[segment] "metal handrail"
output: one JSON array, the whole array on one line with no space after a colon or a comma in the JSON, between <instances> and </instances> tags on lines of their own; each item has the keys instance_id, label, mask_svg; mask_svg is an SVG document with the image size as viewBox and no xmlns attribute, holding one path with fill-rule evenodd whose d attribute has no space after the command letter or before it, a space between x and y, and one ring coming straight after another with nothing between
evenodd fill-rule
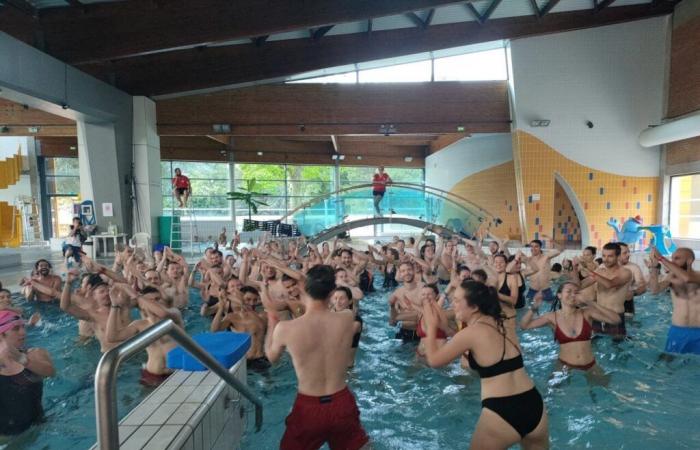
<instances>
[{"instance_id":1,"label":"metal handrail","mask_svg":"<svg viewBox=\"0 0 700 450\"><path fill-rule=\"evenodd\" d=\"M427 193L445 200L466 210L471 207L484 215L494 218L495 216L488 211L465 198L451 192L425 185L415 183L401 182L392 182L389 186L405 188L418 191L435 191L438 193L432 192ZM298 211L302 210L322 200L330 198L335 195L350 191L370 188L374 185L369 183L367 184L355 185L340 189L336 191L317 196L288 212L278 220L281 222L292 216ZM459 201L454 200L449 197L453 197Z\"/></svg>"},{"instance_id":2,"label":"metal handrail","mask_svg":"<svg viewBox=\"0 0 700 450\"><path fill-rule=\"evenodd\" d=\"M100 450L115 450L119 448L119 437L116 392L116 376L120 363L127 359L162 337L169 335L182 347L227 383L255 405L255 421L256 431L259 431L262 424L263 412L262 401L254 395L252 391L238 380L169 318L156 324L108 351L103 355L98 364L95 376L95 397L97 438Z\"/></svg>"}]
</instances>

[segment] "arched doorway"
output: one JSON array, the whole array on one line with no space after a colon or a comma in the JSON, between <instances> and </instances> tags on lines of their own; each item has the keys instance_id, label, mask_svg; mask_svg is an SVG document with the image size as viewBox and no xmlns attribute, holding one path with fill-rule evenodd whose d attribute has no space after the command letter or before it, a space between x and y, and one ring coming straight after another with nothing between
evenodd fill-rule
<instances>
[{"instance_id":1,"label":"arched doorway","mask_svg":"<svg viewBox=\"0 0 700 450\"><path fill-rule=\"evenodd\" d=\"M568 248L580 248L584 245L589 245L589 231L584 211L575 193L569 184L559 173L555 172L554 175L555 178L554 183L553 231L552 238L563 245Z\"/></svg>"}]
</instances>

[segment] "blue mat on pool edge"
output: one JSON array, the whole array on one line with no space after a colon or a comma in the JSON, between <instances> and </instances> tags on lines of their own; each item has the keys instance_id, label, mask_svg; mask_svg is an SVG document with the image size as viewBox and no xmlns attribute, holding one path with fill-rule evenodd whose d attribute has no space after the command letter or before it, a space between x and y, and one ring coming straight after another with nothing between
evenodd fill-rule
<instances>
[{"instance_id":1,"label":"blue mat on pool edge","mask_svg":"<svg viewBox=\"0 0 700 450\"><path fill-rule=\"evenodd\" d=\"M202 333L192 336L193 339L223 366L228 369L245 356L251 345L251 339L249 334L222 331L214 333L210 332ZM190 371L203 371L208 369L195 358L182 348L178 346L167 353L167 367L171 369L180 369Z\"/></svg>"}]
</instances>

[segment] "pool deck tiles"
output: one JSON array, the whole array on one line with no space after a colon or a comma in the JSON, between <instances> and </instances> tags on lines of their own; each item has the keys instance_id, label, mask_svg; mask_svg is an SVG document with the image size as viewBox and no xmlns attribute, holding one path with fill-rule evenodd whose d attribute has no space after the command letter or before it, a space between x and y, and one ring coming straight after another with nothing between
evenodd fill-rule
<instances>
[{"instance_id":1,"label":"pool deck tiles","mask_svg":"<svg viewBox=\"0 0 700 450\"><path fill-rule=\"evenodd\" d=\"M234 420L240 421L237 408L232 400L239 400L240 394L220 380L217 375L208 371L197 372L177 371L122 419L119 428L121 449L138 450L163 450L167 449L208 450L212 448L230 449L237 448L240 434L230 433L235 430L242 430L242 424L234 424ZM230 371L245 384L246 362L242 359Z\"/></svg>"}]
</instances>

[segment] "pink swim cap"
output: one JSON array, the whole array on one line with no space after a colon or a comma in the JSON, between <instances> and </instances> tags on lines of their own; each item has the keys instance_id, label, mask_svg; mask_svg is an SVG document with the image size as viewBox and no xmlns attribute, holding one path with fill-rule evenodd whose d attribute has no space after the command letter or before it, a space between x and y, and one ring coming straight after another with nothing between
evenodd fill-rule
<instances>
[{"instance_id":1,"label":"pink swim cap","mask_svg":"<svg viewBox=\"0 0 700 450\"><path fill-rule=\"evenodd\" d=\"M0 311L0 333L3 333L9 330L18 325L24 325L24 321L20 315L13 311L8 310Z\"/></svg>"}]
</instances>

